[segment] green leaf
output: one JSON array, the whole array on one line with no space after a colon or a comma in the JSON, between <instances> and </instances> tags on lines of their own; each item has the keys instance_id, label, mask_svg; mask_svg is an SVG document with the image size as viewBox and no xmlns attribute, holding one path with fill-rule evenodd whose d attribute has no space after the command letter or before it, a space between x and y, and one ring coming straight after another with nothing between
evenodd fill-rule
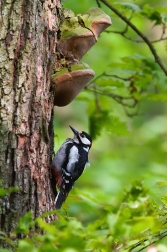
<instances>
[{"instance_id":1,"label":"green leaf","mask_svg":"<svg viewBox=\"0 0 167 252\"><path fill-rule=\"evenodd\" d=\"M85 193L80 190L77 189L76 192L77 190L79 194L80 194L94 203L100 204L99 203L96 199L92 197L88 194Z\"/></svg>"},{"instance_id":2,"label":"green leaf","mask_svg":"<svg viewBox=\"0 0 167 252\"><path fill-rule=\"evenodd\" d=\"M17 252L27 252L29 251L34 252L38 252L38 251L35 247L35 246L32 241L33 240L27 239L23 239L25 240L19 240L18 243L18 247Z\"/></svg>"},{"instance_id":3,"label":"green leaf","mask_svg":"<svg viewBox=\"0 0 167 252\"><path fill-rule=\"evenodd\" d=\"M11 187L7 189L1 188L0 189L0 197L2 197L11 193L19 190L19 188L15 187Z\"/></svg>"},{"instance_id":4,"label":"green leaf","mask_svg":"<svg viewBox=\"0 0 167 252\"><path fill-rule=\"evenodd\" d=\"M108 130L106 131L112 134L119 135L117 136L125 135L129 135L129 131L128 131L126 122L120 121L118 117L112 116L111 116L107 118L107 121L105 125L105 129Z\"/></svg>"},{"instance_id":5,"label":"green leaf","mask_svg":"<svg viewBox=\"0 0 167 252\"><path fill-rule=\"evenodd\" d=\"M16 229L16 233L20 233L26 235L29 233L31 227L34 226L35 222L34 224L32 213L31 212L27 212L24 216L25 217L20 218L19 223Z\"/></svg>"},{"instance_id":6,"label":"green leaf","mask_svg":"<svg viewBox=\"0 0 167 252\"><path fill-rule=\"evenodd\" d=\"M130 10L136 11L140 11L141 10L139 6L135 4L126 2L121 3L115 2L114 1L114 5L119 5Z\"/></svg>"},{"instance_id":7,"label":"green leaf","mask_svg":"<svg viewBox=\"0 0 167 252\"><path fill-rule=\"evenodd\" d=\"M167 207L167 195L165 195L161 197L161 201L163 202L166 207Z\"/></svg>"},{"instance_id":8,"label":"green leaf","mask_svg":"<svg viewBox=\"0 0 167 252\"><path fill-rule=\"evenodd\" d=\"M147 225L147 228L154 232L159 231L160 229L160 221L158 221L158 219L153 216L148 216L144 217L138 216L140 217L135 217L127 223L130 223L132 226L131 233L133 234L142 232L145 228Z\"/></svg>"},{"instance_id":9,"label":"green leaf","mask_svg":"<svg viewBox=\"0 0 167 252\"><path fill-rule=\"evenodd\" d=\"M89 116L89 131L92 138L92 139L96 139L96 137L100 135L102 130L107 123L107 119L109 114L109 111L105 110L101 110L96 112L95 112Z\"/></svg>"},{"instance_id":10,"label":"green leaf","mask_svg":"<svg viewBox=\"0 0 167 252\"><path fill-rule=\"evenodd\" d=\"M143 182L144 181L140 181L136 180L138 181L134 181L130 188L124 191L124 197L123 202L129 202L127 201L131 202L131 201L133 202L137 200L141 201L140 200L141 198L144 199L142 198L147 198L147 192L148 190L144 187Z\"/></svg>"},{"instance_id":11,"label":"green leaf","mask_svg":"<svg viewBox=\"0 0 167 252\"><path fill-rule=\"evenodd\" d=\"M147 95L147 99L150 100L157 102L157 101L162 102L167 102L167 94L161 93L157 94L149 94Z\"/></svg>"},{"instance_id":12,"label":"green leaf","mask_svg":"<svg viewBox=\"0 0 167 252\"><path fill-rule=\"evenodd\" d=\"M164 22L166 22L167 24L167 13L165 13L164 15L163 13Z\"/></svg>"},{"instance_id":13,"label":"green leaf","mask_svg":"<svg viewBox=\"0 0 167 252\"><path fill-rule=\"evenodd\" d=\"M0 252L11 252L13 251L8 249L2 248L0 247Z\"/></svg>"},{"instance_id":14,"label":"green leaf","mask_svg":"<svg viewBox=\"0 0 167 252\"><path fill-rule=\"evenodd\" d=\"M56 226L48 224L48 223L43 220L39 217L36 219L36 222L40 227L41 228L50 233L54 235L58 234L57 233L57 231Z\"/></svg>"},{"instance_id":15,"label":"green leaf","mask_svg":"<svg viewBox=\"0 0 167 252\"><path fill-rule=\"evenodd\" d=\"M124 82L116 79L111 76L112 77L103 77L101 78L96 81L97 85L103 87L107 86L110 87L111 90L115 90L115 88L124 88L125 86Z\"/></svg>"},{"instance_id":16,"label":"green leaf","mask_svg":"<svg viewBox=\"0 0 167 252\"><path fill-rule=\"evenodd\" d=\"M166 186L167 186L167 181L159 181L161 182L156 182L157 185Z\"/></svg>"},{"instance_id":17,"label":"green leaf","mask_svg":"<svg viewBox=\"0 0 167 252\"><path fill-rule=\"evenodd\" d=\"M70 194L69 197L74 201L83 201L83 200L80 196L76 195L74 195Z\"/></svg>"},{"instance_id":18,"label":"green leaf","mask_svg":"<svg viewBox=\"0 0 167 252\"><path fill-rule=\"evenodd\" d=\"M160 13L158 12L156 8L155 9L151 7L150 6L149 4L145 4L143 7L142 11L141 13L146 16L149 20L154 21L155 21L155 25L163 24L162 23L162 17Z\"/></svg>"}]
</instances>

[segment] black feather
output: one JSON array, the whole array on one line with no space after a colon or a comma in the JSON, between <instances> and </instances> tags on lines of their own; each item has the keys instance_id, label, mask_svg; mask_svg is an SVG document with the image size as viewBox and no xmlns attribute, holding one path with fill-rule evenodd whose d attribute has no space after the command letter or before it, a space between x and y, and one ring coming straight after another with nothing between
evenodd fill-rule
<instances>
[{"instance_id":1,"label":"black feather","mask_svg":"<svg viewBox=\"0 0 167 252\"><path fill-rule=\"evenodd\" d=\"M60 209L63 203L66 199L68 195L68 193L67 193L63 190L61 189L58 194L56 200L55 204L56 208L56 209Z\"/></svg>"}]
</instances>

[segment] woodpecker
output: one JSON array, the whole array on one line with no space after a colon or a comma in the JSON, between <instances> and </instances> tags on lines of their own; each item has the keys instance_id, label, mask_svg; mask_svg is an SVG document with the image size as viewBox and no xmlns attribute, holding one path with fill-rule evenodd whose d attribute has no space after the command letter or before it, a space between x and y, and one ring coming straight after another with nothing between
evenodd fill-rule
<instances>
[{"instance_id":1,"label":"woodpecker","mask_svg":"<svg viewBox=\"0 0 167 252\"><path fill-rule=\"evenodd\" d=\"M86 132L82 131L80 132L73 128L74 127L69 126L73 132L74 134L73 140L72 138L71 138L66 139L66 140L61 146L57 152L53 160L52 165L52 173L56 180L56 184L59 189L59 191L56 197L55 202L56 209L60 209L63 203L66 199L70 191L74 185L76 181L81 175L83 173L84 169L89 163L88 158L88 154L90 149L92 145L92 140L91 138Z\"/></svg>"}]
</instances>

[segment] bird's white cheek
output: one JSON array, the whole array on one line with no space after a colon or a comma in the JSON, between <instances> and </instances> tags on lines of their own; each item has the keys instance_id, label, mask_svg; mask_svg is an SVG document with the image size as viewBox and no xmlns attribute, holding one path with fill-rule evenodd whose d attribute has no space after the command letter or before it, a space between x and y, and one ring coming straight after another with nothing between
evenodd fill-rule
<instances>
[{"instance_id":1,"label":"bird's white cheek","mask_svg":"<svg viewBox=\"0 0 167 252\"><path fill-rule=\"evenodd\" d=\"M90 145L90 141L86 138L81 138L82 143L86 145Z\"/></svg>"}]
</instances>

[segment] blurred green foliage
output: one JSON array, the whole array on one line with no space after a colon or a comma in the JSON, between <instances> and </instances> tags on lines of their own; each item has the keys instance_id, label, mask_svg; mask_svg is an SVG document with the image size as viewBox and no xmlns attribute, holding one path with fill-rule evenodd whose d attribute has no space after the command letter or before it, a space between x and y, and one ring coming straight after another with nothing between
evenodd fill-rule
<instances>
[{"instance_id":1,"label":"blurred green foliage","mask_svg":"<svg viewBox=\"0 0 167 252\"><path fill-rule=\"evenodd\" d=\"M166 137L167 133L166 105L167 97L167 77L156 62L150 49L146 43L133 42L143 40L130 28L122 35L115 32L122 32L128 27L119 17L100 2L102 9L111 16L112 26L102 33L96 45L83 57L82 61L87 63L95 72L95 78L79 96L68 107L60 108L55 108L55 133L59 136L59 141L55 137L55 152L65 138L70 136L69 124L80 130L89 131L94 140L89 159L91 164L77 182L75 186L64 205L65 213L76 218L87 228L92 225L92 233L105 226L109 223L109 244L113 247L122 242L122 251L129 251L125 241L130 242L131 236L135 236L134 244L148 232L157 233L163 228L159 223L159 212L163 212L166 217L166 196L166 186L157 182L166 181L167 147ZM143 0L125 2L125 1L114 2L110 0L109 2L126 17L152 42L166 37L166 25L167 5L166 1L153 1L149 3ZM64 7L72 9L76 14L83 13L90 7L97 6L96 1L82 0L78 5L75 0L64 1ZM166 40L152 43L162 62L166 63ZM76 201L73 195L80 196L83 200ZM102 251L100 243L94 247ZM165 244L167 240L163 239L160 243ZM103 251L110 251L108 247ZM139 251L137 247L135 251Z\"/></svg>"},{"instance_id":2,"label":"blurred green foliage","mask_svg":"<svg viewBox=\"0 0 167 252\"><path fill-rule=\"evenodd\" d=\"M125 23L108 8L100 2L102 9L111 17L113 24L107 31L101 34L97 44L81 60L87 63L96 73L95 78L79 96L69 106L62 108L55 107L55 152L67 137L71 137L71 132L67 125L71 125L80 130L89 131L94 140L89 156L91 167L86 170L74 187L62 209L51 214L58 214L58 220L49 225L41 217L33 221L31 213L27 213L25 217L21 220L15 232L24 234L25 238L18 241L18 247L16 251L61 251L65 252L88 251L147 251L143 248L155 242L158 252L167 251L167 228L166 224L167 204L167 184L166 180L167 150L167 119L166 114L167 108L166 104L167 98L167 77L155 60L149 47L143 42L137 42L142 40L132 29L128 28ZM109 2L134 24L150 41L161 41L153 43L159 58L163 64L166 60L166 51L167 45L166 40L160 40L166 37L167 1L152 1L148 4L145 0L131 1L127 2L123 1L115 2L111 0ZM78 3L74 0L63 1L64 7L72 9L76 14L85 12L88 8L97 6L96 1L82 0ZM38 226L38 234L32 232L34 226ZM119 34L126 29L126 33Z\"/></svg>"}]
</instances>

